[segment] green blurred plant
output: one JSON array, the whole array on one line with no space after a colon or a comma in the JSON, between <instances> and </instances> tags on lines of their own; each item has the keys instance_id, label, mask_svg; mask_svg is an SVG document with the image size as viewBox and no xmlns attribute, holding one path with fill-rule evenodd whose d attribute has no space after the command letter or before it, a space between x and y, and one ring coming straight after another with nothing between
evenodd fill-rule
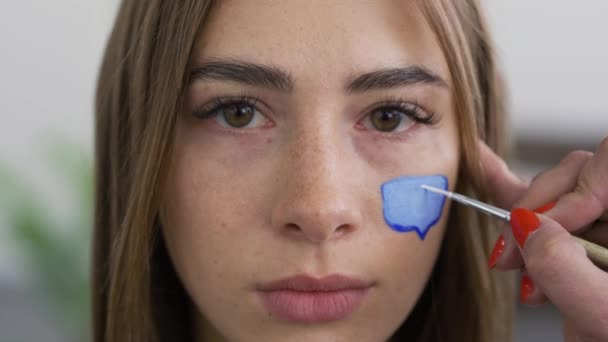
<instances>
[{"instance_id":1,"label":"green blurred plant","mask_svg":"<svg viewBox=\"0 0 608 342\"><path fill-rule=\"evenodd\" d=\"M65 143L51 144L48 162L53 174L59 177L66 191L57 200L66 201L75 210L66 217L59 217L52 206L44 202L40 193L35 190L34 186L7 165L0 164L0 209L8 225L9 237L14 239L17 249L24 261L33 282L33 287L47 299L49 305L78 341L88 340L90 323L89 280L90 235L92 223L92 195L93 191L92 162L90 155L77 146Z\"/></svg>"}]
</instances>

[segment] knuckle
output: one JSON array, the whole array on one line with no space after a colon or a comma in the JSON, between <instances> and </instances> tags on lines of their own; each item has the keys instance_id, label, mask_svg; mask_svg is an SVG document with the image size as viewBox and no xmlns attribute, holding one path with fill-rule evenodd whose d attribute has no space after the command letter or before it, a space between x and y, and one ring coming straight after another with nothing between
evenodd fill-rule
<instances>
[{"instance_id":1,"label":"knuckle","mask_svg":"<svg viewBox=\"0 0 608 342\"><path fill-rule=\"evenodd\" d=\"M608 322L608 304L605 299L603 305L601 306L599 315L602 322ZM604 329L605 337L608 338L608 326L604 326Z\"/></svg>"},{"instance_id":2,"label":"knuckle","mask_svg":"<svg viewBox=\"0 0 608 342\"><path fill-rule=\"evenodd\" d=\"M592 152L584 150L576 150L568 153L561 162L561 164L579 164L585 162L589 159L594 155Z\"/></svg>"},{"instance_id":3,"label":"knuckle","mask_svg":"<svg viewBox=\"0 0 608 342\"><path fill-rule=\"evenodd\" d=\"M559 276L560 271L564 262L569 259L569 254L572 253L572 249L565 246L566 241L561 234L543 240L538 247L538 252L533 255L526 263L526 267L530 273L545 279L554 279Z\"/></svg>"},{"instance_id":4,"label":"knuckle","mask_svg":"<svg viewBox=\"0 0 608 342\"><path fill-rule=\"evenodd\" d=\"M608 155L608 136L604 138L603 139L600 143L597 149L597 152L600 154L604 154Z\"/></svg>"},{"instance_id":5,"label":"knuckle","mask_svg":"<svg viewBox=\"0 0 608 342\"><path fill-rule=\"evenodd\" d=\"M583 177L578 183L574 190L574 192L578 194L582 200L586 205L584 209L593 212L600 213L597 217L601 216L603 211L608 210L608 188L594 186L589 178Z\"/></svg>"},{"instance_id":6,"label":"knuckle","mask_svg":"<svg viewBox=\"0 0 608 342\"><path fill-rule=\"evenodd\" d=\"M534 184L541 183L543 180L552 178L562 174L564 169L570 169L574 166L579 166L586 162L595 155L591 152L583 150L576 150L568 153L560 162L555 168L548 169L541 172L534 176L529 184Z\"/></svg>"},{"instance_id":7,"label":"knuckle","mask_svg":"<svg viewBox=\"0 0 608 342\"><path fill-rule=\"evenodd\" d=\"M545 170L540 172L533 177L530 182L531 185L539 183L539 180L541 180L545 178L549 173L550 175L550 170Z\"/></svg>"},{"instance_id":8,"label":"knuckle","mask_svg":"<svg viewBox=\"0 0 608 342\"><path fill-rule=\"evenodd\" d=\"M608 327L605 325L595 327L588 331L582 330L577 331L577 341L600 342L604 342L608 340ZM603 310L603 312L600 312L598 322L607 322L606 320L608 315L606 314L607 310Z\"/></svg>"}]
</instances>

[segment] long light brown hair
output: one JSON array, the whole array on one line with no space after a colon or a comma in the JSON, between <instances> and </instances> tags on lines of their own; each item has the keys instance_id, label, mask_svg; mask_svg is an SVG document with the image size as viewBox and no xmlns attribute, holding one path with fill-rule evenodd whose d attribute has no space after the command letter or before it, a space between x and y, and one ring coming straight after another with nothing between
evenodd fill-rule
<instances>
[{"instance_id":1,"label":"long light brown hair","mask_svg":"<svg viewBox=\"0 0 608 342\"><path fill-rule=\"evenodd\" d=\"M173 145L177 116L182 107L189 78L189 64L195 41L213 5L213 1L193 0L123 0L101 66L96 97L96 196L92 273L93 331L95 341L187 341L193 339L191 303L175 273L164 246L158 218ZM424 292L411 313L393 337L397 341L509 341L511 332L511 299L509 283L506 278L486 269L486 260L496 231L484 217L453 205L438 260ZM485 199L485 195L479 182L481 178L476 141L479 137L500 154L504 151L504 109L501 100L503 93L487 28L477 0L420 0L420 7L436 36L447 62L453 84L453 98L463 150L456 191Z\"/></svg>"}]
</instances>

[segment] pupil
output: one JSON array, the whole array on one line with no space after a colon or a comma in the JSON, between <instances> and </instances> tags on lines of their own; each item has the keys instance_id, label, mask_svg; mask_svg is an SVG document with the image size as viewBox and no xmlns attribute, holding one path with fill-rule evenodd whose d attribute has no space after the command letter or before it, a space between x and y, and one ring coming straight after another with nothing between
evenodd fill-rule
<instances>
[{"instance_id":1,"label":"pupil","mask_svg":"<svg viewBox=\"0 0 608 342\"><path fill-rule=\"evenodd\" d=\"M401 121L401 116L398 112L391 110L381 110L375 111L372 115L372 123L375 128L381 131L388 132L392 131L397 128Z\"/></svg>"},{"instance_id":2,"label":"pupil","mask_svg":"<svg viewBox=\"0 0 608 342\"><path fill-rule=\"evenodd\" d=\"M241 127L245 126L251 122L253 117L254 111L252 107L247 105L235 105L229 107L225 110L224 115L226 122L230 125L234 127Z\"/></svg>"}]
</instances>

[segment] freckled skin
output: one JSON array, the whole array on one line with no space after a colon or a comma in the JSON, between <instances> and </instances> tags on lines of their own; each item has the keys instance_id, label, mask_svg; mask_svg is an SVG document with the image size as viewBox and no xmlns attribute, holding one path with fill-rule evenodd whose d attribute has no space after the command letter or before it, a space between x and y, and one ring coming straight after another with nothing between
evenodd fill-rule
<instances>
[{"instance_id":1,"label":"freckled skin","mask_svg":"<svg viewBox=\"0 0 608 342\"><path fill-rule=\"evenodd\" d=\"M453 185L457 175L459 152L456 123L449 89L422 85L354 93L345 92L344 85L352 75L383 68L419 64L450 82L445 59L414 1L397 0L333 2L321 1L223 1L215 8L196 42L194 62L215 58L233 58L280 67L293 77L295 87L290 94L224 81L193 82L188 93L188 107L179 118L175 149L163 210L163 232L173 263L195 306L200 340L261 341L377 341L386 340L409 314L429 277L443 236L447 207L440 221L422 242L415 233L397 234L383 220L380 185L387 180L404 175L444 174ZM344 319L321 324L299 324L286 322L268 313L256 294L256 285L301 273L319 277L337 272L375 283L363 305ZM218 96L238 96L244 93L260 98L266 106L261 113L274 123L271 127L236 130L224 129L213 119L196 119L190 111ZM438 113L441 121L432 126L418 124L394 135L357 127L368 107L396 96Z\"/></svg>"}]
</instances>

